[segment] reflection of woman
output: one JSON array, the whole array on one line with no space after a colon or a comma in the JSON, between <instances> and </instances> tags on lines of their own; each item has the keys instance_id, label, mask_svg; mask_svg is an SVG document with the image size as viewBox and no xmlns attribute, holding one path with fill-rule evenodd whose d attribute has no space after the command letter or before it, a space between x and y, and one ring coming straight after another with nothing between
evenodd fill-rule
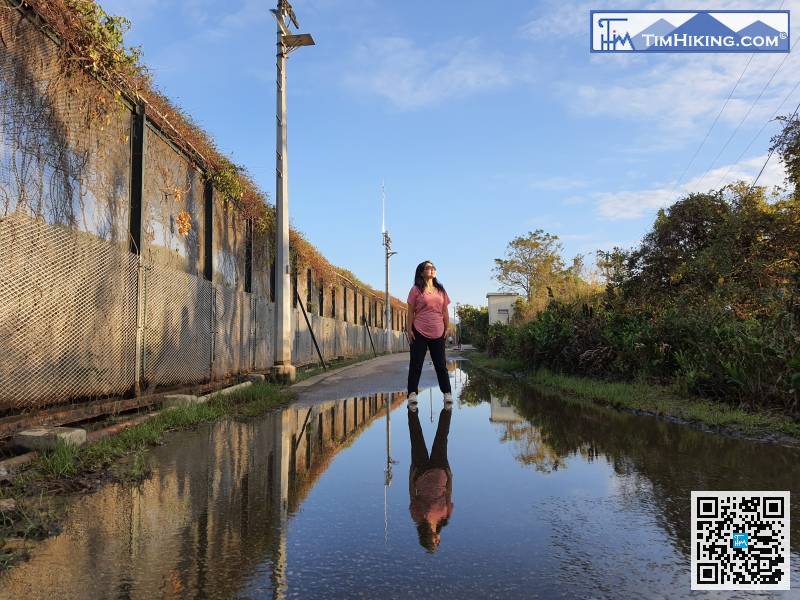
<instances>
[{"instance_id":1,"label":"reflection of woman","mask_svg":"<svg viewBox=\"0 0 800 600\"><path fill-rule=\"evenodd\" d=\"M440 414L436 433L430 456L428 454L417 410L409 407L408 420L411 442L411 465L409 475L410 509L411 517L417 525L419 543L431 553L435 552L440 542L440 532L447 523L453 511L452 494L452 474L447 457L447 441L452 413L451 407L444 408Z\"/></svg>"},{"instance_id":2,"label":"reflection of woman","mask_svg":"<svg viewBox=\"0 0 800 600\"><path fill-rule=\"evenodd\" d=\"M414 283L407 300L408 306L407 333L410 343L410 358L407 389L409 407L416 407L419 381L426 353L430 351L431 359L435 368L440 389L444 395L445 406L452 404L451 387L446 366L445 349L445 335L448 324L448 306L450 300L443 286L436 278L436 269L430 261L424 261L416 267Z\"/></svg>"}]
</instances>

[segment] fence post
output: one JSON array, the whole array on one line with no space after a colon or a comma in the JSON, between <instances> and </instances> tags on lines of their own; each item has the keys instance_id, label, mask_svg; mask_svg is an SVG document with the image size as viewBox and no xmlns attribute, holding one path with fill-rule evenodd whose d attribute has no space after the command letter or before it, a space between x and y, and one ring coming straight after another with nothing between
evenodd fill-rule
<instances>
[{"instance_id":1,"label":"fence post","mask_svg":"<svg viewBox=\"0 0 800 600\"><path fill-rule=\"evenodd\" d=\"M211 345L210 368L210 380L214 380L215 375L214 368L216 350L217 332L216 326L217 324L217 292L216 285L212 283L211 287L212 291L211 298L210 324L211 326Z\"/></svg>"},{"instance_id":2,"label":"fence post","mask_svg":"<svg viewBox=\"0 0 800 600\"><path fill-rule=\"evenodd\" d=\"M130 172L129 251L137 256L136 326L134 391L138 396L141 392L142 382L144 371L144 361L146 293L146 280L142 255L143 196L144 188L144 160L146 144L146 117L144 104L136 102L131 115L130 156Z\"/></svg>"},{"instance_id":3,"label":"fence post","mask_svg":"<svg viewBox=\"0 0 800 600\"><path fill-rule=\"evenodd\" d=\"M137 396L141 392L144 364L144 347L145 337L144 333L145 325L145 303L146 287L144 268L142 256L140 254L137 258L137 282L136 305L136 329L135 352L135 392Z\"/></svg>"}]
</instances>

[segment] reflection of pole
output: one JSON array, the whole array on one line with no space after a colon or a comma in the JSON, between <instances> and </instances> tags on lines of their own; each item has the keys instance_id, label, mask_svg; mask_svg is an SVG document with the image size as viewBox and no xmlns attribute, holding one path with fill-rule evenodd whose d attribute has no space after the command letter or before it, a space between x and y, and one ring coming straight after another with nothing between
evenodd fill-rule
<instances>
[{"instance_id":1,"label":"reflection of pole","mask_svg":"<svg viewBox=\"0 0 800 600\"><path fill-rule=\"evenodd\" d=\"M273 587L273 598L284 598L287 587L286 575L287 549L288 502L291 450L290 409L283 409L276 417L274 423L275 427L273 437L274 442L273 450L275 458L275 473L273 497L277 499L277 519L279 528L277 549L273 569L274 576Z\"/></svg>"},{"instance_id":2,"label":"reflection of pole","mask_svg":"<svg viewBox=\"0 0 800 600\"><path fill-rule=\"evenodd\" d=\"M386 453L387 459L386 476L385 478L387 486L390 485L392 477L392 465L395 461L391 458L391 427L390 423L391 401L391 396L390 394L386 401Z\"/></svg>"},{"instance_id":3,"label":"reflection of pole","mask_svg":"<svg viewBox=\"0 0 800 600\"><path fill-rule=\"evenodd\" d=\"M385 402L386 406L386 466L384 482L384 534L385 544L388 544L388 489L392 481L392 467L393 461L391 457L391 436L390 421L391 401L394 394L386 394Z\"/></svg>"},{"instance_id":4,"label":"reflection of pole","mask_svg":"<svg viewBox=\"0 0 800 600\"><path fill-rule=\"evenodd\" d=\"M430 420L432 424L433 422L433 418L432 399L432 388L429 388L429 395L430 415Z\"/></svg>"}]
</instances>

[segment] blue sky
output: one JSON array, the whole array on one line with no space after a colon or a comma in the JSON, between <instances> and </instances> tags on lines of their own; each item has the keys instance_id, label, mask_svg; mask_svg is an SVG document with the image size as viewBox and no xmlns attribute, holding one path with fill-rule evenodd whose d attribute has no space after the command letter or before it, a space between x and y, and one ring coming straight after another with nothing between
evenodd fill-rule
<instances>
[{"instance_id":1,"label":"blue sky","mask_svg":"<svg viewBox=\"0 0 800 600\"><path fill-rule=\"evenodd\" d=\"M418 261L433 259L453 301L485 305L485 293L500 289L492 277L493 261L514 237L539 228L561 237L566 261L581 252L591 266L595 249L634 245L651 226L655 212L688 191L708 190L743 177L749 182L762 165L777 124L769 120L776 114L790 114L800 100L797 54L716 54L592 55L588 50L589 9L688 9L694 6L674 2L478 1L298 0L292 2L303 32L312 33L317 45L292 53L287 70L291 222L335 264L345 267L376 288L383 289L383 259L380 234L380 186L385 181L388 225L398 254L392 260L392 294L405 298ZM265 0L170 0L100 0L107 12L127 16L133 23L126 42L141 45L158 87L212 134L221 150L246 167L270 197L274 197L275 23ZM781 3L753 2L701 2L693 8L778 9ZM773 158L759 183L782 183L782 166ZM796 30L800 1L783 3L792 13L792 30ZM704 145L700 145L741 75L741 79Z\"/></svg>"}]
</instances>

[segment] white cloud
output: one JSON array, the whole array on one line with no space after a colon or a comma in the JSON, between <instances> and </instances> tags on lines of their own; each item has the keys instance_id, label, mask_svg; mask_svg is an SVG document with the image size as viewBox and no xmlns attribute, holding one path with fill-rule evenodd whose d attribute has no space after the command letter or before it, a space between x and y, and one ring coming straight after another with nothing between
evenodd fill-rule
<instances>
[{"instance_id":1,"label":"white cloud","mask_svg":"<svg viewBox=\"0 0 800 600\"><path fill-rule=\"evenodd\" d=\"M663 145L665 136L701 138L723 106L747 63L748 57L740 55L706 55L690 58L681 55L663 56L659 63L621 73L607 73L608 82L572 85L564 83L557 86L558 93L569 102L573 111L582 115L605 116L627 120L634 119L652 124L656 144ZM748 124L753 125L771 117L777 107L795 85L797 68L800 60L792 55L763 55L754 56L720 118L720 125L737 126L746 115ZM780 64L780 69L765 90L765 86Z\"/></svg>"},{"instance_id":2,"label":"white cloud","mask_svg":"<svg viewBox=\"0 0 800 600\"><path fill-rule=\"evenodd\" d=\"M445 100L493 90L509 85L511 78L502 56L480 48L476 40L454 40L424 48L406 37L386 37L372 40L358 49L353 73L345 78L345 85L360 93L366 92L385 98L400 110L411 110L437 104Z\"/></svg>"},{"instance_id":3,"label":"white cloud","mask_svg":"<svg viewBox=\"0 0 800 600\"><path fill-rule=\"evenodd\" d=\"M666 186L642 190L628 190L612 192L597 192L592 194L597 213L602 217L613 220L634 219L640 218L660 208L667 207L686 194L696 192L705 192L711 189L717 189L729 183L741 180L752 182L766 160L766 154L744 160L739 163L720 167L703 176L696 177L677 188ZM769 188L783 185L785 178L784 165L774 156L768 163L757 184Z\"/></svg>"}]
</instances>

